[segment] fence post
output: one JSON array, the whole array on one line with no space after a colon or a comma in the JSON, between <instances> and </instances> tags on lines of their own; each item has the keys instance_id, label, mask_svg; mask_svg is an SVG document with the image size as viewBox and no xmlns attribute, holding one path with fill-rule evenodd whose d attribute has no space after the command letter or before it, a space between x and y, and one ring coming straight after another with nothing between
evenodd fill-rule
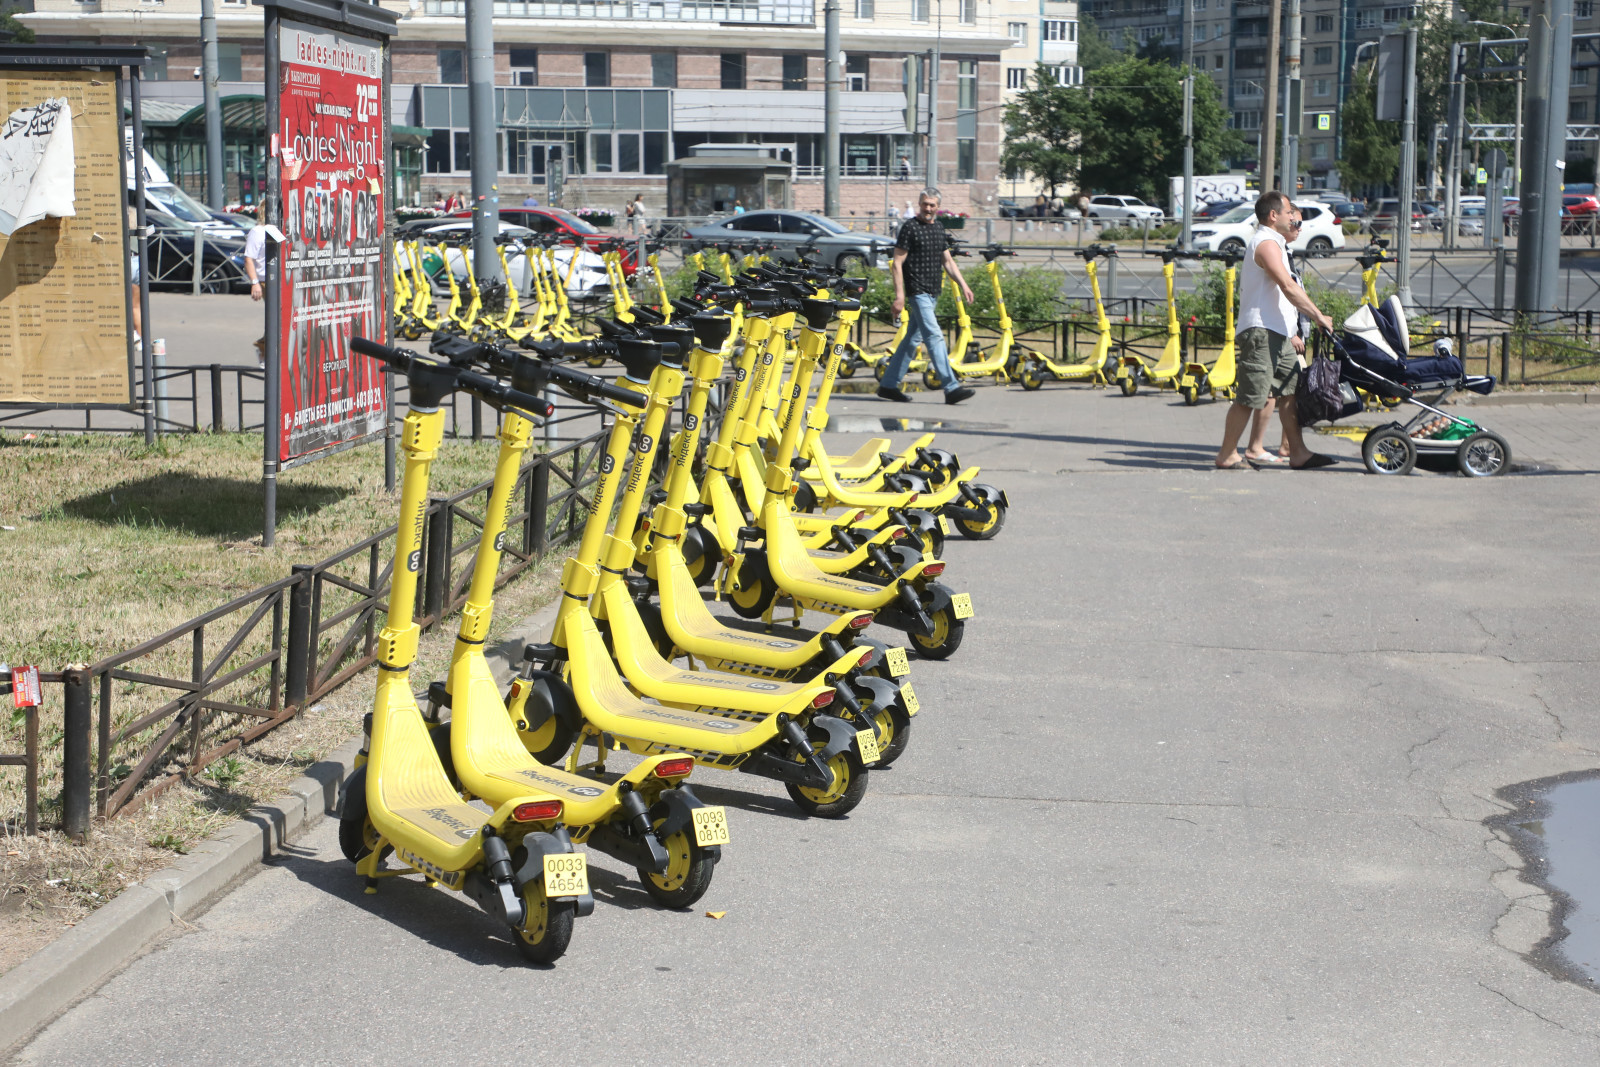
<instances>
[{"instance_id":1,"label":"fence post","mask_svg":"<svg viewBox=\"0 0 1600 1067\"><path fill-rule=\"evenodd\" d=\"M303 706L309 690L308 677L309 654L314 640L312 613L312 587L315 580L312 565L294 564L291 573L298 579L291 589L285 655L285 706L299 708Z\"/></svg>"},{"instance_id":2,"label":"fence post","mask_svg":"<svg viewBox=\"0 0 1600 1067\"><path fill-rule=\"evenodd\" d=\"M528 494L529 528L529 538L526 549L534 558L544 555L548 546L549 457L542 457L531 472Z\"/></svg>"},{"instance_id":3,"label":"fence post","mask_svg":"<svg viewBox=\"0 0 1600 1067\"><path fill-rule=\"evenodd\" d=\"M443 496L431 496L427 523L424 585L425 593L423 612L425 617L435 621L442 618L449 565L451 511Z\"/></svg>"},{"instance_id":4,"label":"fence post","mask_svg":"<svg viewBox=\"0 0 1600 1067\"><path fill-rule=\"evenodd\" d=\"M471 404L471 440L476 443L482 440L482 414L483 406L480 400L474 395Z\"/></svg>"},{"instance_id":5,"label":"fence post","mask_svg":"<svg viewBox=\"0 0 1600 1067\"><path fill-rule=\"evenodd\" d=\"M211 405L212 413L211 419L212 423L211 429L213 433L221 433L224 429L223 403L222 396L222 377L221 364L210 364Z\"/></svg>"},{"instance_id":6,"label":"fence post","mask_svg":"<svg viewBox=\"0 0 1600 1067\"><path fill-rule=\"evenodd\" d=\"M1495 248L1494 267L1494 312L1497 317L1504 314L1506 269L1506 246L1502 243Z\"/></svg>"},{"instance_id":7,"label":"fence post","mask_svg":"<svg viewBox=\"0 0 1600 1067\"><path fill-rule=\"evenodd\" d=\"M1509 371L1510 355L1510 332L1503 332L1501 336L1501 371L1500 380L1502 384L1508 384L1510 377Z\"/></svg>"},{"instance_id":8,"label":"fence post","mask_svg":"<svg viewBox=\"0 0 1600 1067\"><path fill-rule=\"evenodd\" d=\"M199 295L201 290L201 284L204 273L203 264L204 230L200 224L194 225L192 279L192 295Z\"/></svg>"},{"instance_id":9,"label":"fence post","mask_svg":"<svg viewBox=\"0 0 1600 1067\"><path fill-rule=\"evenodd\" d=\"M86 838L89 824L91 800L90 743L92 696L89 676L85 665L69 666L64 675L63 789L62 795L63 831L73 842L82 843Z\"/></svg>"}]
</instances>

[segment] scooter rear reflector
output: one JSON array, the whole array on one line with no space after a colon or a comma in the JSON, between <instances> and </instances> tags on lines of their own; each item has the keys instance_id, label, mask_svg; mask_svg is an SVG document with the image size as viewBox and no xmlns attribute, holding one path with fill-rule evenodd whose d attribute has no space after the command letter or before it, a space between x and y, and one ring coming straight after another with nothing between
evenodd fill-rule
<instances>
[{"instance_id":1,"label":"scooter rear reflector","mask_svg":"<svg viewBox=\"0 0 1600 1067\"><path fill-rule=\"evenodd\" d=\"M815 709L819 709L827 706L831 704L834 698L834 694L831 689L820 694L811 702L811 706Z\"/></svg>"},{"instance_id":2,"label":"scooter rear reflector","mask_svg":"<svg viewBox=\"0 0 1600 1067\"><path fill-rule=\"evenodd\" d=\"M530 822L547 821L559 819L563 810L563 802L559 800L531 802L519 805L513 810L512 819L518 822Z\"/></svg>"},{"instance_id":3,"label":"scooter rear reflector","mask_svg":"<svg viewBox=\"0 0 1600 1067\"><path fill-rule=\"evenodd\" d=\"M872 623L873 619L873 615L869 614L864 614L850 620L849 628L856 629L864 628Z\"/></svg>"},{"instance_id":4,"label":"scooter rear reflector","mask_svg":"<svg viewBox=\"0 0 1600 1067\"><path fill-rule=\"evenodd\" d=\"M922 571L922 575L932 577L940 576L945 568L945 563L941 561L927 564Z\"/></svg>"},{"instance_id":5,"label":"scooter rear reflector","mask_svg":"<svg viewBox=\"0 0 1600 1067\"><path fill-rule=\"evenodd\" d=\"M694 761L692 757L684 757L664 760L657 764L652 773L659 778L668 778L681 777L689 774L693 767Z\"/></svg>"},{"instance_id":6,"label":"scooter rear reflector","mask_svg":"<svg viewBox=\"0 0 1600 1067\"><path fill-rule=\"evenodd\" d=\"M896 527L890 532L891 539L897 540L902 539L905 535L905 531L903 527Z\"/></svg>"}]
</instances>

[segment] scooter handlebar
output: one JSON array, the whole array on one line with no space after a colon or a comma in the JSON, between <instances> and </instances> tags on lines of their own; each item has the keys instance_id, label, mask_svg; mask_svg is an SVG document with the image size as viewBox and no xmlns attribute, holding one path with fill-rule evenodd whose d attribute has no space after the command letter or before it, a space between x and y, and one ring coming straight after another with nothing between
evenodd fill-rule
<instances>
[{"instance_id":1,"label":"scooter handlebar","mask_svg":"<svg viewBox=\"0 0 1600 1067\"><path fill-rule=\"evenodd\" d=\"M409 375L420 364L434 374L448 374L456 390L463 391L496 405L516 408L537 416L546 417L554 411L553 406L540 398L512 388L490 377L447 364L426 360L406 350L384 345L363 337L351 337L350 351L379 360Z\"/></svg>"}]
</instances>

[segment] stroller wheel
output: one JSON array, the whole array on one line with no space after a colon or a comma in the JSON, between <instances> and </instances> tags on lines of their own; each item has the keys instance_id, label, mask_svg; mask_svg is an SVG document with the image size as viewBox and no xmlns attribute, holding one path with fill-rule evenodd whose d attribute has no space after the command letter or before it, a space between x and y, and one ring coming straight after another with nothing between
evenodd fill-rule
<instances>
[{"instance_id":1,"label":"stroller wheel","mask_svg":"<svg viewBox=\"0 0 1600 1067\"><path fill-rule=\"evenodd\" d=\"M1372 431L1363 439L1362 452L1365 465L1371 473L1382 475L1402 475L1411 473L1415 466L1417 454L1415 445L1405 433L1393 426L1383 426Z\"/></svg>"},{"instance_id":2,"label":"stroller wheel","mask_svg":"<svg viewBox=\"0 0 1600 1067\"><path fill-rule=\"evenodd\" d=\"M1503 437L1491 431L1480 431L1465 439L1457 449L1457 465L1462 474L1469 477L1488 477L1503 474L1511 467L1511 453L1509 445Z\"/></svg>"}]
</instances>

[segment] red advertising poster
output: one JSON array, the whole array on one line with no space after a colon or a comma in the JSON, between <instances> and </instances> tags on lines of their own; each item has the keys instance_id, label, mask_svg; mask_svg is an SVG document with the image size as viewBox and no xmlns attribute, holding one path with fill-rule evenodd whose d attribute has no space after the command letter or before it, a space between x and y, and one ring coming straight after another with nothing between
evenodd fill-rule
<instances>
[{"instance_id":1,"label":"red advertising poster","mask_svg":"<svg viewBox=\"0 0 1600 1067\"><path fill-rule=\"evenodd\" d=\"M386 415L384 389L376 361L350 353L348 342L352 334L384 341L388 326L383 297L383 149L387 117L383 112L382 45L374 39L284 22L280 22L279 126L269 146L280 168L284 242L279 247L281 320L279 462L286 465L382 432Z\"/></svg>"}]
</instances>

